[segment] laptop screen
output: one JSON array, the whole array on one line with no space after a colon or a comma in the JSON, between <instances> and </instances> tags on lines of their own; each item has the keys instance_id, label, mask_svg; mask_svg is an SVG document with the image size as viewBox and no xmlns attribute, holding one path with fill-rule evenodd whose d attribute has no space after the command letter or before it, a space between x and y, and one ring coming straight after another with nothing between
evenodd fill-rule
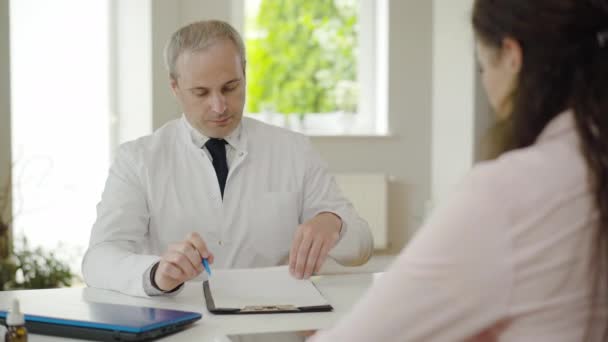
<instances>
[{"instance_id":1,"label":"laptop screen","mask_svg":"<svg viewBox=\"0 0 608 342\"><path fill-rule=\"evenodd\" d=\"M66 307L61 310L55 309L51 314L48 309L41 312L31 312L25 310L26 327L33 333L61 336L103 340L107 337L112 340L134 341L166 335L179 330L202 317L200 313L174 310L104 303L84 302L75 307ZM7 308L0 308L0 320L4 321L7 315Z\"/></svg>"}]
</instances>

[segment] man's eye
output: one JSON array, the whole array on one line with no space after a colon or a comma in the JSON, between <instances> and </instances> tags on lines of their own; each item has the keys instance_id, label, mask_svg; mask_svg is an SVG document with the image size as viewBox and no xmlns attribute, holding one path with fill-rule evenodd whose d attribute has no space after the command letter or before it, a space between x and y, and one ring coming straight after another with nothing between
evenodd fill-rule
<instances>
[{"instance_id":1,"label":"man's eye","mask_svg":"<svg viewBox=\"0 0 608 342\"><path fill-rule=\"evenodd\" d=\"M193 94L196 96L199 97L204 97L208 94L205 92L197 92Z\"/></svg>"},{"instance_id":2,"label":"man's eye","mask_svg":"<svg viewBox=\"0 0 608 342\"><path fill-rule=\"evenodd\" d=\"M230 92L235 90L238 86L229 86L231 87L226 87L224 88L224 92Z\"/></svg>"}]
</instances>

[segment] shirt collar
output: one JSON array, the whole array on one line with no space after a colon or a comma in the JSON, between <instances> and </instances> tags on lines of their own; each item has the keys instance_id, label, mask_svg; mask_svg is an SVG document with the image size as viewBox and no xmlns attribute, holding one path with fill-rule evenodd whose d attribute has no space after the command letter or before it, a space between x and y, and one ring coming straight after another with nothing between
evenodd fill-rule
<instances>
[{"instance_id":1,"label":"shirt collar","mask_svg":"<svg viewBox=\"0 0 608 342\"><path fill-rule=\"evenodd\" d=\"M192 142L197 148L202 148L205 144L210 138L206 136L192 126L187 119L183 113L182 115L182 120L187 128ZM242 140L242 120L232 133L225 137L224 140L233 148L237 150L241 150Z\"/></svg>"},{"instance_id":2,"label":"shirt collar","mask_svg":"<svg viewBox=\"0 0 608 342\"><path fill-rule=\"evenodd\" d=\"M565 134L575 131L576 125L573 111L569 109L559 114L550 121L549 122L538 137L536 142L542 142L551 140Z\"/></svg>"}]
</instances>

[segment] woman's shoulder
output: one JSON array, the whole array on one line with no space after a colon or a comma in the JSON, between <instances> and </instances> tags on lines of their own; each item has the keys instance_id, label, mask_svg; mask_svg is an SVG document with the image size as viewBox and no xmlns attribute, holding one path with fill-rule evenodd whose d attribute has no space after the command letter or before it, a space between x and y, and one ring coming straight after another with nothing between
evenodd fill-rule
<instances>
[{"instance_id":1,"label":"woman's shoulder","mask_svg":"<svg viewBox=\"0 0 608 342\"><path fill-rule=\"evenodd\" d=\"M495 160L481 162L474 167L463 183L467 187L486 192L491 191L492 197L506 206L528 208L532 207L540 203L544 203L556 198L571 196L588 191L587 173L588 174L586 163L576 144L566 141L555 141L550 143L536 144L526 148L515 150L505 153Z\"/></svg>"}]
</instances>

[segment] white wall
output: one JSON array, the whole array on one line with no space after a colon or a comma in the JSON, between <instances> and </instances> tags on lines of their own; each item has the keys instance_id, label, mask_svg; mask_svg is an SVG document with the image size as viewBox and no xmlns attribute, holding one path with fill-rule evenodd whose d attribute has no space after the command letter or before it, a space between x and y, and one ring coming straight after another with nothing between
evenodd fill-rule
<instances>
[{"instance_id":1,"label":"white wall","mask_svg":"<svg viewBox=\"0 0 608 342\"><path fill-rule=\"evenodd\" d=\"M476 139L483 134L485 123L476 124L476 109L479 105L478 94L478 80L475 69L475 53L473 35L470 26L470 16L473 0L434 0L433 5L433 78L432 163L432 198L434 206L443 199L470 168L475 160Z\"/></svg>"},{"instance_id":2,"label":"white wall","mask_svg":"<svg viewBox=\"0 0 608 342\"><path fill-rule=\"evenodd\" d=\"M151 4L149 0L115 0L111 2L113 17L111 39L114 57L111 71L112 87L112 109L114 113L112 132L113 138L112 144L134 139L147 134L152 130L153 87L152 82L152 31Z\"/></svg>"},{"instance_id":3,"label":"white wall","mask_svg":"<svg viewBox=\"0 0 608 342\"><path fill-rule=\"evenodd\" d=\"M180 20L181 14L178 2L161 0L151 0L152 6L151 11L152 17L151 48L152 70L152 110L153 114L152 119L152 124L155 129L161 126L168 121L176 117L179 110L171 94L168 78L168 74L165 68L163 55L165 45L172 34L180 24Z\"/></svg>"},{"instance_id":4,"label":"white wall","mask_svg":"<svg viewBox=\"0 0 608 342\"><path fill-rule=\"evenodd\" d=\"M432 156L432 195L433 205L445 198L476 161L480 160L482 142L485 138L489 127L495 122L493 114L482 86L480 76L476 69L474 34L471 28L471 12L474 0L433 0L433 93Z\"/></svg>"},{"instance_id":5,"label":"white wall","mask_svg":"<svg viewBox=\"0 0 608 342\"><path fill-rule=\"evenodd\" d=\"M388 219L390 248L388 252L396 252L405 244L409 237L420 225L424 211L424 204L430 195L430 163L431 115L432 21L431 2L426 0L406 1L392 0L389 5L388 104L388 125L390 137L367 138L343 137L320 137L312 140L330 164L331 170L337 172L385 172L394 179L389 186L389 215Z\"/></svg>"},{"instance_id":6,"label":"white wall","mask_svg":"<svg viewBox=\"0 0 608 342\"><path fill-rule=\"evenodd\" d=\"M9 20L9 0L0 0L0 189L4 189L8 182L11 168L11 136L10 132L11 124L10 85L10 77ZM10 206L7 211L10 213Z\"/></svg>"}]
</instances>

